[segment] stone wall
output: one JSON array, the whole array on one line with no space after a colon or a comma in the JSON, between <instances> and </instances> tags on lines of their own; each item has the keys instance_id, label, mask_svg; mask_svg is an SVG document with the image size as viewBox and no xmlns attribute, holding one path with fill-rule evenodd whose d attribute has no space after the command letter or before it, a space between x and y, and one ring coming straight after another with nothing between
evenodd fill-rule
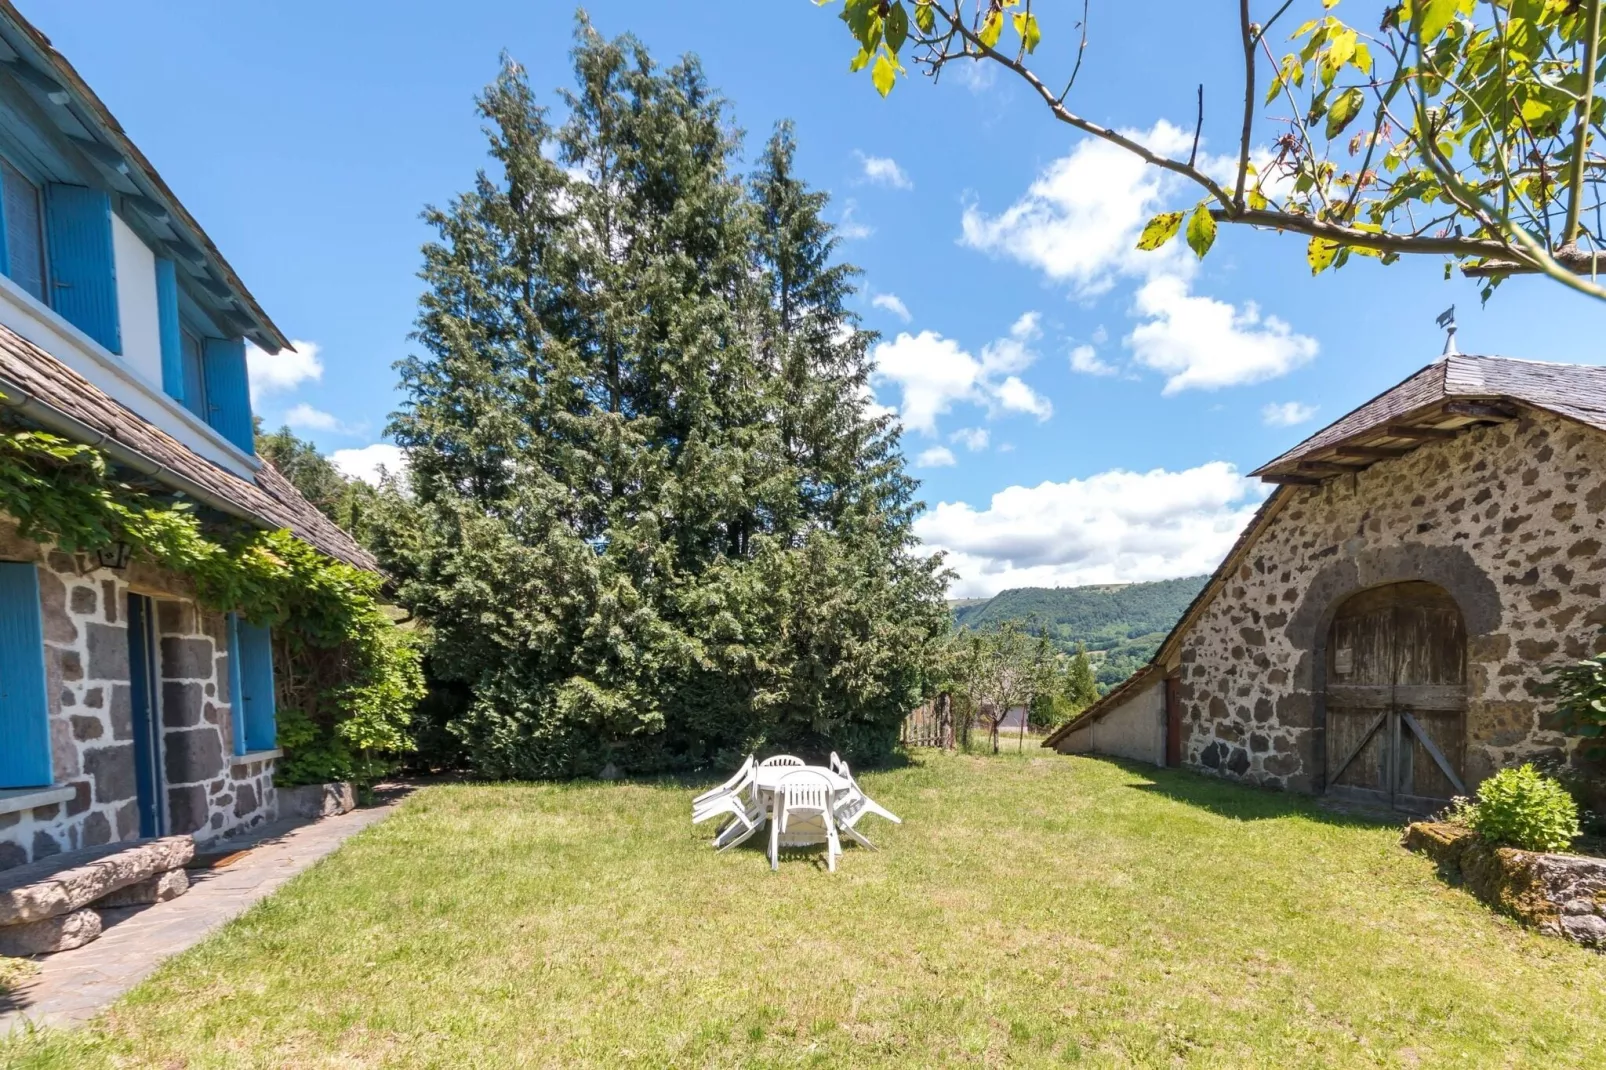
<instances>
[{"instance_id":1,"label":"stone wall","mask_svg":"<svg viewBox=\"0 0 1606 1070\"><path fill-rule=\"evenodd\" d=\"M275 814L271 759L233 767L224 617L199 612L182 580L138 562L121 571L101 568L92 557L54 552L20 538L11 522L0 521L0 559L38 563L52 760L56 784L74 788L74 798L27 811L0 813L0 870L62 852L139 836L126 604L129 589L154 596L157 609L159 694L170 833L196 833L199 840L270 820Z\"/></svg>"},{"instance_id":2,"label":"stone wall","mask_svg":"<svg viewBox=\"0 0 1606 1070\"><path fill-rule=\"evenodd\" d=\"M1458 601L1468 632L1467 779L1471 787L1497 768L1534 757L1566 755L1576 743L1546 724L1547 703L1536 693L1546 666L1599 651L1606 608L1601 597L1606 565L1606 434L1546 413L1476 429L1313 487L1285 487L1285 501L1179 644L1184 763L1222 775L1293 790L1318 790L1322 779L1321 722L1322 650L1333 613L1345 598L1363 588L1413 579L1439 584Z\"/></svg>"}]
</instances>

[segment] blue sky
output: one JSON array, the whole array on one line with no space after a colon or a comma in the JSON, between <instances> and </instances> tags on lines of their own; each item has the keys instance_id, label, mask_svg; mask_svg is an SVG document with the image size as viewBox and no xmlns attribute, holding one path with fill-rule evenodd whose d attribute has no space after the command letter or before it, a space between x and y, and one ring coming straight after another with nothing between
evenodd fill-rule
<instances>
[{"instance_id":1,"label":"blue sky","mask_svg":"<svg viewBox=\"0 0 1606 1070\"><path fill-rule=\"evenodd\" d=\"M598 1L589 10L603 33L635 32L662 61L695 50L754 147L781 117L796 121L802 174L833 195L832 218L844 224L843 256L866 270L860 308L866 325L884 333L876 400L904 414L907 450L932 510L919 523L923 538L950 551L964 595L1014 586L1148 579L1208 570L1230 542L1263 491L1241 474L1437 357L1443 341L1432 317L1454 302L1464 351L1583 363L1606 362L1606 307L1542 281L1512 280L1482 309L1472 282L1443 279L1441 261L1358 265L1311 279L1299 239L1225 229L1207 260L1131 252L1132 227L1150 212L1194 202L1057 123L1007 76L950 70L937 87L913 76L884 101L846 68L853 48L834 11L800 0L731 5ZM327 453L374 445L397 398L391 363L406 355L419 286L420 209L466 188L485 155L471 100L508 49L550 102L566 83L574 7L542 0L455 0L449 11L417 0L219 4L205 0L165 0L161 19L125 1L18 4L77 66L210 234L302 354L258 366L258 408L271 424L290 418ZM1164 141L1193 126L1196 85L1206 84L1205 153L1231 151L1241 91L1235 20L1216 4L1093 4L1088 56L1069 104L1092 118ZM1070 69L1071 18L1044 7L1045 44L1033 66L1059 78ZM352 466L381 454L339 453Z\"/></svg>"}]
</instances>

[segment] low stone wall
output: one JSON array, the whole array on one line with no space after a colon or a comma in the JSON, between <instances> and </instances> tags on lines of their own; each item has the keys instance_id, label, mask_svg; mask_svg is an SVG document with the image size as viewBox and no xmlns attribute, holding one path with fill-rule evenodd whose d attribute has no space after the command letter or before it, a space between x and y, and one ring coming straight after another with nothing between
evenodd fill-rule
<instances>
[{"instance_id":1,"label":"low stone wall","mask_svg":"<svg viewBox=\"0 0 1606 1070\"><path fill-rule=\"evenodd\" d=\"M1583 945L1606 951L1606 858L1539 853L1486 845L1473 831L1454 824L1425 822L1407 826L1402 845L1436 859L1445 875L1459 880L1483 902L1548 934L1565 937Z\"/></svg>"},{"instance_id":2,"label":"low stone wall","mask_svg":"<svg viewBox=\"0 0 1606 1070\"><path fill-rule=\"evenodd\" d=\"M6 871L0 878L0 955L21 956L71 950L100 936L107 911L124 910L174 898L189 889L184 867L195 854L195 842L191 836L173 836L89 848L57 855Z\"/></svg>"},{"instance_id":3,"label":"low stone wall","mask_svg":"<svg viewBox=\"0 0 1606 1070\"><path fill-rule=\"evenodd\" d=\"M333 782L321 784L313 784L277 789L279 813L281 817L297 817L315 819L342 814L354 809L356 805L354 786L349 782Z\"/></svg>"}]
</instances>

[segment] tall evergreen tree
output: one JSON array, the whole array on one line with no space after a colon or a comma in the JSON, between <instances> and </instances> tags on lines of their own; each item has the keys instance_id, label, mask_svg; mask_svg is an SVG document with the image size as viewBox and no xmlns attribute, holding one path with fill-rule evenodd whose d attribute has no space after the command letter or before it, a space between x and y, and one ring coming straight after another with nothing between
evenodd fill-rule
<instances>
[{"instance_id":1,"label":"tall evergreen tree","mask_svg":"<svg viewBox=\"0 0 1606 1070\"><path fill-rule=\"evenodd\" d=\"M605 41L581 21L565 124L554 129L511 60L479 101L497 170L429 219L439 235L426 249L417 354L400 365L407 400L390 429L410 455L412 497L377 543L407 602L432 626L432 670L471 689L474 697L458 726L474 763L490 775L593 774L609 763L634 772L701 765L719 753L766 742L826 745L866 757L891 747L901 715L917 698L926 641L943 628L942 577L934 560L919 556L909 529L915 507L892 427L864 415L867 336L844 310L853 272L835 264L821 197L792 177L790 132L779 131L750 185L733 171L736 142L726 111L693 57L661 70L632 38Z\"/></svg>"}]
</instances>

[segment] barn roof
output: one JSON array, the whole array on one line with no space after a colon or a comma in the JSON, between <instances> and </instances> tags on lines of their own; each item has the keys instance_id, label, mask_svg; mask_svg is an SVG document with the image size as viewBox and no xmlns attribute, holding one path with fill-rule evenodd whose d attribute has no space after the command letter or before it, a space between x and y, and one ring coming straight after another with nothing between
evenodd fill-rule
<instances>
[{"instance_id":1,"label":"barn roof","mask_svg":"<svg viewBox=\"0 0 1606 1070\"><path fill-rule=\"evenodd\" d=\"M1466 428L1515 420L1523 407L1542 409L1606 432L1606 367L1542 362L1502 357L1448 354L1385 391L1251 473L1279 487L1264 502L1194 601L1189 605L1148 664L1044 740L1042 746L1051 747L1070 733L1113 711L1148 677L1161 670L1195 619L1213 599L1287 499L1285 485L1318 485L1327 479L1366 468L1377 462L1408 453L1426 442L1452 438Z\"/></svg>"}]
</instances>

